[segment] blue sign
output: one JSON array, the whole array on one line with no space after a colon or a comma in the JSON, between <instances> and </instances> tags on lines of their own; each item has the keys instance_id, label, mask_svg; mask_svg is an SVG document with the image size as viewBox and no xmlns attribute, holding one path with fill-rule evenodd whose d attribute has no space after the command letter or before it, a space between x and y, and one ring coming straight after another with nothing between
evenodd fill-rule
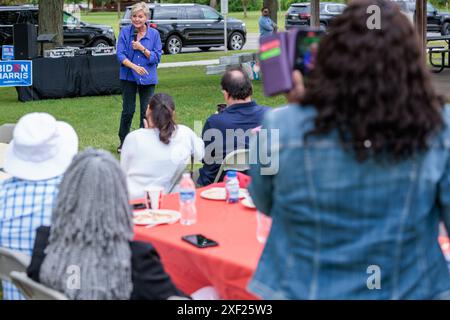
<instances>
[{"instance_id":1,"label":"blue sign","mask_svg":"<svg viewBox=\"0 0 450 320\"><path fill-rule=\"evenodd\" d=\"M14 60L14 46L10 45L3 45L2 48L2 60Z\"/></svg>"},{"instance_id":2,"label":"blue sign","mask_svg":"<svg viewBox=\"0 0 450 320\"><path fill-rule=\"evenodd\" d=\"M18 60L12 60L10 61L0 61L0 87L19 86L32 86L32 61Z\"/></svg>"}]
</instances>

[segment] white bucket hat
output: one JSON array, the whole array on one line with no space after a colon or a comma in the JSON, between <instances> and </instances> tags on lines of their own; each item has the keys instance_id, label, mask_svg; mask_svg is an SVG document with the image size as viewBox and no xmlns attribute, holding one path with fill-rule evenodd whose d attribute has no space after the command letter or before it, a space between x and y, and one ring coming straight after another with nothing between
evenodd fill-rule
<instances>
[{"instance_id":1,"label":"white bucket hat","mask_svg":"<svg viewBox=\"0 0 450 320\"><path fill-rule=\"evenodd\" d=\"M63 174L70 164L73 157L78 151L78 137L75 131L70 125L65 122L57 121L52 115L45 113L31 113L22 117L18 122L14 129L13 138L6 151L4 162L4 170L8 173L15 177L27 180L46 180L57 176Z\"/></svg>"}]
</instances>

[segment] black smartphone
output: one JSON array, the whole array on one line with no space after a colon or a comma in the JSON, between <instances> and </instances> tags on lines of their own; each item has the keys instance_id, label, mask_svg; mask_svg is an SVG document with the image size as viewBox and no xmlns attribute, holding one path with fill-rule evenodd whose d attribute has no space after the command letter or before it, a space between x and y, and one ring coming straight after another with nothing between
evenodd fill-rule
<instances>
[{"instance_id":1,"label":"black smartphone","mask_svg":"<svg viewBox=\"0 0 450 320\"><path fill-rule=\"evenodd\" d=\"M307 29L303 30L298 30L297 37L295 45L295 52L294 69L299 70L304 77L308 77L314 68L317 60L317 55L319 47L319 43L324 31L320 29Z\"/></svg>"},{"instance_id":2,"label":"black smartphone","mask_svg":"<svg viewBox=\"0 0 450 320\"><path fill-rule=\"evenodd\" d=\"M195 235L190 235L182 236L182 240L183 240L199 248L204 248L209 247L218 246L218 243L216 241L209 239L204 236L200 234L193 234Z\"/></svg>"},{"instance_id":3,"label":"black smartphone","mask_svg":"<svg viewBox=\"0 0 450 320\"><path fill-rule=\"evenodd\" d=\"M220 113L224 111L226 109L227 105L222 103L223 104L217 104L217 112Z\"/></svg>"},{"instance_id":4,"label":"black smartphone","mask_svg":"<svg viewBox=\"0 0 450 320\"><path fill-rule=\"evenodd\" d=\"M139 210L146 209L147 207L145 203L137 203L132 205L134 211L135 210Z\"/></svg>"}]
</instances>

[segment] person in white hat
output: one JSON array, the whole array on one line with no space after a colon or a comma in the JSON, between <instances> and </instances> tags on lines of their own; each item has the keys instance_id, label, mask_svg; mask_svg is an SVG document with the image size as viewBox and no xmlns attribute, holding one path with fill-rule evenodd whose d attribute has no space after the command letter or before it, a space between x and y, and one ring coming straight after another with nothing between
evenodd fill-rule
<instances>
[{"instance_id":1,"label":"person in white hat","mask_svg":"<svg viewBox=\"0 0 450 320\"><path fill-rule=\"evenodd\" d=\"M46 113L30 113L20 119L14 129L13 138L6 151L4 162L4 171L13 177L0 182L0 246L19 251L31 255L34 243L36 229L42 225L50 225L52 209L58 193L58 188L63 174L70 164L73 157L78 151L78 137L74 129L67 123L58 121L52 116ZM3 282L3 299L19 299L23 298L15 287L11 283Z\"/></svg>"}]
</instances>

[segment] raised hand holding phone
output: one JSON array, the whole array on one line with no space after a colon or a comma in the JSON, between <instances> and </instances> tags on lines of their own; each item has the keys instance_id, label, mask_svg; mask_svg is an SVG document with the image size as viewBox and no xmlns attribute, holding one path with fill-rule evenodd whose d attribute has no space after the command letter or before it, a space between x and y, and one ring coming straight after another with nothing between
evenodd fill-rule
<instances>
[{"instance_id":1,"label":"raised hand holding phone","mask_svg":"<svg viewBox=\"0 0 450 320\"><path fill-rule=\"evenodd\" d=\"M282 93L286 94L289 100L292 100L294 96L302 95L303 78L308 78L316 63L316 58L319 48L319 42L324 30L312 28L304 28L300 29L293 29L287 32L281 32L260 38L259 60L263 78L263 85L265 96L273 96ZM301 72L301 80L297 74L297 84L293 83L292 74L293 69Z\"/></svg>"},{"instance_id":2,"label":"raised hand holding phone","mask_svg":"<svg viewBox=\"0 0 450 320\"><path fill-rule=\"evenodd\" d=\"M298 103L303 98L305 91L303 76L299 70L294 70L292 73L292 77L293 85L292 89L284 95L289 103Z\"/></svg>"}]
</instances>

